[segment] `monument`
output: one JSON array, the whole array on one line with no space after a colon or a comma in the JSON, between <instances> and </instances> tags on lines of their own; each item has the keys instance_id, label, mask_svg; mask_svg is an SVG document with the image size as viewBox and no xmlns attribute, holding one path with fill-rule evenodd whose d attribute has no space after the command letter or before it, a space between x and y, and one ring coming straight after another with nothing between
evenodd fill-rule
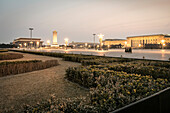
<instances>
[{"instance_id":1,"label":"monument","mask_svg":"<svg viewBox=\"0 0 170 113\"><path fill-rule=\"evenodd\" d=\"M57 41L57 31L53 31L53 42L52 47L59 47Z\"/></svg>"}]
</instances>

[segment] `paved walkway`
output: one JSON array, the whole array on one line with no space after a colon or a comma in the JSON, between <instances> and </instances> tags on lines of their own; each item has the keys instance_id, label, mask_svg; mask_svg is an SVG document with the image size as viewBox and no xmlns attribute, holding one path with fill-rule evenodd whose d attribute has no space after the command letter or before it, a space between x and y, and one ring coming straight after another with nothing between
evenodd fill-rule
<instances>
[{"instance_id":1,"label":"paved walkway","mask_svg":"<svg viewBox=\"0 0 170 113\"><path fill-rule=\"evenodd\" d=\"M85 95L89 92L87 90L83 88L76 84L64 79L65 73L65 69L66 69L71 66L77 66L81 64L77 63L65 61L64 60L63 62L61 58L58 58L43 56L27 54L24 54L24 58L22 58L22 60L29 60L35 59L40 60L48 60L55 59L59 60L60 65L46 69L37 71L30 72L22 74L14 75L9 76L0 78L0 112L2 112L6 109L12 108L16 109L20 109L21 108L23 104L33 104L37 103L37 101L45 100L49 98L51 94L55 94L57 98L68 97L75 97L81 95ZM21 60L21 59L17 59L20 60Z\"/></svg>"}]
</instances>

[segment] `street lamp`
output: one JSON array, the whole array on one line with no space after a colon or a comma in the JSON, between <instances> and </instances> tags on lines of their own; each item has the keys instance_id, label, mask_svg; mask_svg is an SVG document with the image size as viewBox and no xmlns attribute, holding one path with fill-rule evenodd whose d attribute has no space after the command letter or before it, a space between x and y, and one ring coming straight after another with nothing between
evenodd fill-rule
<instances>
[{"instance_id":1,"label":"street lamp","mask_svg":"<svg viewBox=\"0 0 170 113\"><path fill-rule=\"evenodd\" d=\"M39 46L39 41L37 41L37 49Z\"/></svg>"},{"instance_id":2,"label":"street lamp","mask_svg":"<svg viewBox=\"0 0 170 113\"><path fill-rule=\"evenodd\" d=\"M68 39L66 38L64 39L65 41L66 51L67 49Z\"/></svg>"},{"instance_id":3,"label":"street lamp","mask_svg":"<svg viewBox=\"0 0 170 113\"><path fill-rule=\"evenodd\" d=\"M47 45L50 45L50 40L47 40Z\"/></svg>"},{"instance_id":4,"label":"street lamp","mask_svg":"<svg viewBox=\"0 0 170 113\"><path fill-rule=\"evenodd\" d=\"M32 32L33 28L29 28L30 32L31 43L30 41L31 44L31 48L32 46Z\"/></svg>"},{"instance_id":5,"label":"street lamp","mask_svg":"<svg viewBox=\"0 0 170 113\"><path fill-rule=\"evenodd\" d=\"M95 35L97 34L93 34L94 38L93 42L94 40L94 50L95 48Z\"/></svg>"},{"instance_id":6,"label":"street lamp","mask_svg":"<svg viewBox=\"0 0 170 113\"><path fill-rule=\"evenodd\" d=\"M26 48L27 44L28 43L24 43L25 48Z\"/></svg>"},{"instance_id":7,"label":"street lamp","mask_svg":"<svg viewBox=\"0 0 170 113\"><path fill-rule=\"evenodd\" d=\"M165 47L165 40L162 39L161 41L162 43L162 50L164 45Z\"/></svg>"},{"instance_id":8,"label":"street lamp","mask_svg":"<svg viewBox=\"0 0 170 113\"><path fill-rule=\"evenodd\" d=\"M100 45L100 50L102 47L102 40L104 36L105 35L100 34L99 36L98 34Z\"/></svg>"}]
</instances>

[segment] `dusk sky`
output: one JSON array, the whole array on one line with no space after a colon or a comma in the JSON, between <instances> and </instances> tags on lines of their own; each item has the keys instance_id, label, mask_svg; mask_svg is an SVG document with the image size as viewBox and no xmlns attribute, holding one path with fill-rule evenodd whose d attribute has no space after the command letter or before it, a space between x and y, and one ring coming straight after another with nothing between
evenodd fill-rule
<instances>
[{"instance_id":1,"label":"dusk sky","mask_svg":"<svg viewBox=\"0 0 170 113\"><path fill-rule=\"evenodd\" d=\"M52 33L55 29L58 33L58 43L60 44L64 43L64 38L68 38L70 43L71 41L80 42L93 42L93 33L97 34L101 33L104 34L104 39L108 38L117 39L115 38L124 39L128 36L140 35L153 34L160 34L158 33L170 34L170 0L0 0L0 43L7 43L12 42L15 38L20 37L30 37L29 27L33 27L33 37L39 37L46 42L49 38L52 42ZM97 36L96 38L97 42L98 40Z\"/></svg>"}]
</instances>

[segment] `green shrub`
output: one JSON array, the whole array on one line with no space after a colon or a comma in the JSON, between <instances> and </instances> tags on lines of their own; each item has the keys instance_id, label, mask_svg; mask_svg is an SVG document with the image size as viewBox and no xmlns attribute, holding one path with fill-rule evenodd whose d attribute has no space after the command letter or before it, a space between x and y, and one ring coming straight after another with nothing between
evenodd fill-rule
<instances>
[{"instance_id":1,"label":"green shrub","mask_svg":"<svg viewBox=\"0 0 170 113\"><path fill-rule=\"evenodd\" d=\"M122 71L129 73L134 73L144 75L150 75L154 78L156 79L157 78L165 78L169 80L170 82L170 70L169 68L161 67L152 66L148 65L144 66L144 65L141 66L137 64L138 65L132 64L119 64L115 65L112 65L108 66L109 70Z\"/></svg>"},{"instance_id":2,"label":"green shrub","mask_svg":"<svg viewBox=\"0 0 170 113\"><path fill-rule=\"evenodd\" d=\"M50 67L59 65L58 60L51 60L43 62L38 60L34 60L30 61L24 61L8 62L4 62L0 63L0 77L8 75L20 74L21 73L29 72L42 69L48 68Z\"/></svg>"},{"instance_id":3,"label":"green shrub","mask_svg":"<svg viewBox=\"0 0 170 113\"><path fill-rule=\"evenodd\" d=\"M0 52L8 52L8 49L0 49Z\"/></svg>"},{"instance_id":4,"label":"green shrub","mask_svg":"<svg viewBox=\"0 0 170 113\"><path fill-rule=\"evenodd\" d=\"M23 58L23 55L22 54L14 53L1 53L0 56L0 60L9 60L16 59Z\"/></svg>"},{"instance_id":5,"label":"green shrub","mask_svg":"<svg viewBox=\"0 0 170 113\"><path fill-rule=\"evenodd\" d=\"M124 72L108 71L110 70L104 69L101 72L98 67L98 69L91 69L91 67L80 67L77 71L77 75L72 78L73 79L77 78L82 79L79 81L84 81L85 78L90 85L92 81L88 81L88 76L91 78L92 75L96 81L93 81L95 85L94 87L90 89L90 93L87 97L81 98L83 97L79 97L70 99L51 99L47 101L43 102L40 103L34 106L28 105L24 107L24 112L34 112L32 113L41 112L51 112L78 113L82 113L86 112L93 113L97 113L110 112L143 98L161 90L167 87L169 87L169 82L165 79L161 79L159 78L155 80L150 76L143 76L135 74L128 74ZM86 76L86 71L88 71L88 73ZM93 72L99 72L95 74ZM85 75L86 77L83 76Z\"/></svg>"}]
</instances>

